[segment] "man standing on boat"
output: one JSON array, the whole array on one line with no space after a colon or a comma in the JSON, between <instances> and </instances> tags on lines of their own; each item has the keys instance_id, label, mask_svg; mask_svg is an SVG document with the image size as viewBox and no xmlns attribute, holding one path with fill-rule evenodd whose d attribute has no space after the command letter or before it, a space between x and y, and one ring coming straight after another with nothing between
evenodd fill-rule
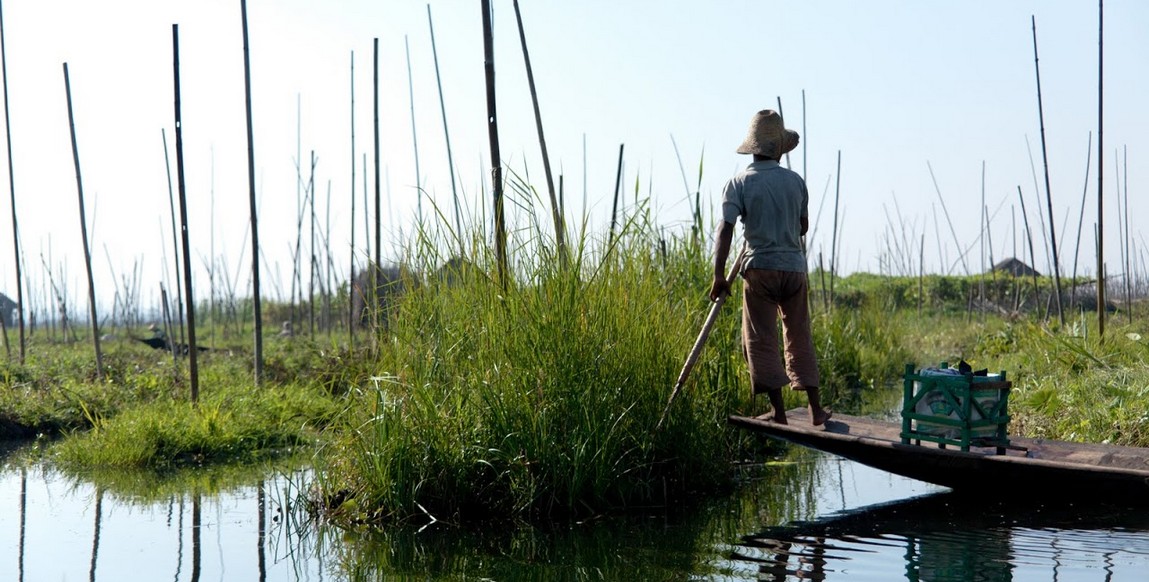
<instances>
[{"instance_id":1,"label":"man standing on boat","mask_svg":"<svg viewBox=\"0 0 1149 582\"><path fill-rule=\"evenodd\" d=\"M716 234L714 272L710 298L714 301L731 290L724 273L737 220L742 219L746 247L742 270L743 281L743 342L752 384L752 400L765 392L773 410L760 418L783 424L787 423L782 391L785 386L807 392L811 422L816 426L824 424L832 415L820 403L819 375L811 330L808 302L807 265L800 238L808 231L808 190L801 176L779 164L782 155L794 149L800 140L797 132L785 128L781 116L773 110L762 110L753 116L747 137L736 152L753 155L753 161L747 168L728 181L723 192L722 215ZM785 358L780 358L777 328L779 314L782 320Z\"/></svg>"}]
</instances>

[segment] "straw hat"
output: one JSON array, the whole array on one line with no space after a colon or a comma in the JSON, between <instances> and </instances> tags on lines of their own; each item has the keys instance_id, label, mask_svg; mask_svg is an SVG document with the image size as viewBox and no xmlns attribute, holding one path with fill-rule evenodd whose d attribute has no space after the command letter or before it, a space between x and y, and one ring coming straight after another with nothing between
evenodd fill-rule
<instances>
[{"instance_id":1,"label":"straw hat","mask_svg":"<svg viewBox=\"0 0 1149 582\"><path fill-rule=\"evenodd\" d=\"M784 127L782 117L775 110L763 110L756 113L752 119L747 136L737 150L738 154L754 154L772 158L777 158L795 148L799 141L799 134Z\"/></svg>"}]
</instances>

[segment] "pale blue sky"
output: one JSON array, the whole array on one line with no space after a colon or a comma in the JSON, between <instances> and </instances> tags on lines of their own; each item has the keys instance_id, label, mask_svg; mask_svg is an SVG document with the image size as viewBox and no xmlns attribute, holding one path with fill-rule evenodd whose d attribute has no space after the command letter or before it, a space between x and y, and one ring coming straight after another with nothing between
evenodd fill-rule
<instances>
[{"instance_id":1,"label":"pale blue sky","mask_svg":"<svg viewBox=\"0 0 1149 582\"><path fill-rule=\"evenodd\" d=\"M667 229L686 229L691 208L670 136L676 141L693 190L700 159L704 164L701 192L708 216L715 216L722 183L749 160L734 152L754 111L782 104L787 124L803 134L790 165L807 176L811 197L811 258L828 257L836 155L841 151L841 269L879 271L892 228L913 241L912 256L924 234L926 271L963 271L928 169L933 172L972 272L980 269L977 238L983 161L995 259L1013 253L1015 223L1020 230L1019 184L1035 231L1044 190L1030 17L1036 15L1051 184L1063 264L1071 264L1088 154L1092 155L1080 271L1095 272L1091 227L1096 222L1097 130L1097 4L1065 1L877 2L807 1L589 2L526 1L521 4L553 169L564 174L571 222L585 211L599 235L608 227L619 145L625 144L625 199L631 201L636 178ZM201 268L211 254L224 256L232 273L250 266L240 0L159 1L151 0L36 0L3 3L16 191L26 269L38 288L44 278L40 255L67 274L70 295L86 295L62 65L68 63L97 282L102 294L139 264L145 298L157 294L164 249L170 255L168 203L161 128L166 129L174 166L171 24L179 23L184 144L192 244ZM413 222L417 182L444 204L451 194L425 2L350 0L249 0L257 186L264 251L279 269L264 273L266 296L286 295L295 227L297 147L317 155L316 183L322 209L330 186L332 234L338 268L346 272L351 184L349 60L355 54L357 244L362 246L362 155L372 146L372 39L379 37L385 210L384 227ZM1131 216L1145 215L1143 166L1149 117L1143 104L1149 92L1149 4L1135 0L1112 0L1105 5L1105 127L1106 245L1110 272L1117 272L1117 150L1128 147ZM469 207L491 203L479 197L487 156L480 2L453 0L430 2L458 183ZM495 0L499 124L504 162L546 192L511 1ZM7 165L0 212L0 288L14 297ZM416 180L404 39L410 45L421 178ZM1134 220L1132 237L1143 250L1143 232ZM207 278L200 269L196 293L207 293Z\"/></svg>"}]
</instances>

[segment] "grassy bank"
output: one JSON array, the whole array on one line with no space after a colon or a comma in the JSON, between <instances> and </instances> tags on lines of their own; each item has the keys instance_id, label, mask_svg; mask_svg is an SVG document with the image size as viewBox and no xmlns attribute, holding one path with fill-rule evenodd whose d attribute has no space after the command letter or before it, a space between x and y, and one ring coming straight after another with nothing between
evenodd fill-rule
<instances>
[{"instance_id":1,"label":"grassy bank","mask_svg":"<svg viewBox=\"0 0 1149 582\"><path fill-rule=\"evenodd\" d=\"M0 425L8 436L63 435L45 454L72 468L168 467L262 460L300 449L316 450L315 469L332 518L343 524L418 519L536 518L593 514L625 508L660 506L732 486L731 461L761 457L770 444L726 427L727 414L753 412L739 339L738 292L717 322L696 369L660 431L654 426L708 310L709 250L688 239L664 239L633 225L612 241L578 240L570 268L544 250L519 254L507 285L498 282L491 259L476 251L475 266L451 285L430 279L392 303L386 329L348 349L345 330L316 337L268 338L265 383L253 389L250 357L241 351L215 350L202 357L200 402L193 406L169 355L132 342L108 344L103 380L98 380L87 344L32 344L27 364L0 363ZM1033 314L970 310L969 279L936 279L919 294L917 280L858 275L839 280L832 310L816 288L812 298L816 344L827 402L842 413L881 413L868 395L893 390L906 361L925 366L964 359L977 367L1008 371L1014 382L1013 434L1149 446L1149 350L1138 327L1113 325L1100 342L1092 314L1069 317L1065 328ZM417 268L428 273L443 262L431 245L411 252ZM801 394L787 393L789 406L804 405Z\"/></svg>"}]
</instances>

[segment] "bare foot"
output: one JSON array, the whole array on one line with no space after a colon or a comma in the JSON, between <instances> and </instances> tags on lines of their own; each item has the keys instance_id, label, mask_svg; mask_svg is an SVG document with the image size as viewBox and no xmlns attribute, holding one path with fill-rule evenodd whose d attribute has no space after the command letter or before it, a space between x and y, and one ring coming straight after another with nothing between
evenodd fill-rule
<instances>
[{"instance_id":1,"label":"bare foot","mask_svg":"<svg viewBox=\"0 0 1149 582\"><path fill-rule=\"evenodd\" d=\"M811 410L811 417L813 426L820 426L826 423L832 417L832 411L827 409L820 409L818 410Z\"/></svg>"},{"instance_id":2,"label":"bare foot","mask_svg":"<svg viewBox=\"0 0 1149 582\"><path fill-rule=\"evenodd\" d=\"M784 412L776 413L771 411L755 417L755 419L763 421L786 425L787 420Z\"/></svg>"}]
</instances>

